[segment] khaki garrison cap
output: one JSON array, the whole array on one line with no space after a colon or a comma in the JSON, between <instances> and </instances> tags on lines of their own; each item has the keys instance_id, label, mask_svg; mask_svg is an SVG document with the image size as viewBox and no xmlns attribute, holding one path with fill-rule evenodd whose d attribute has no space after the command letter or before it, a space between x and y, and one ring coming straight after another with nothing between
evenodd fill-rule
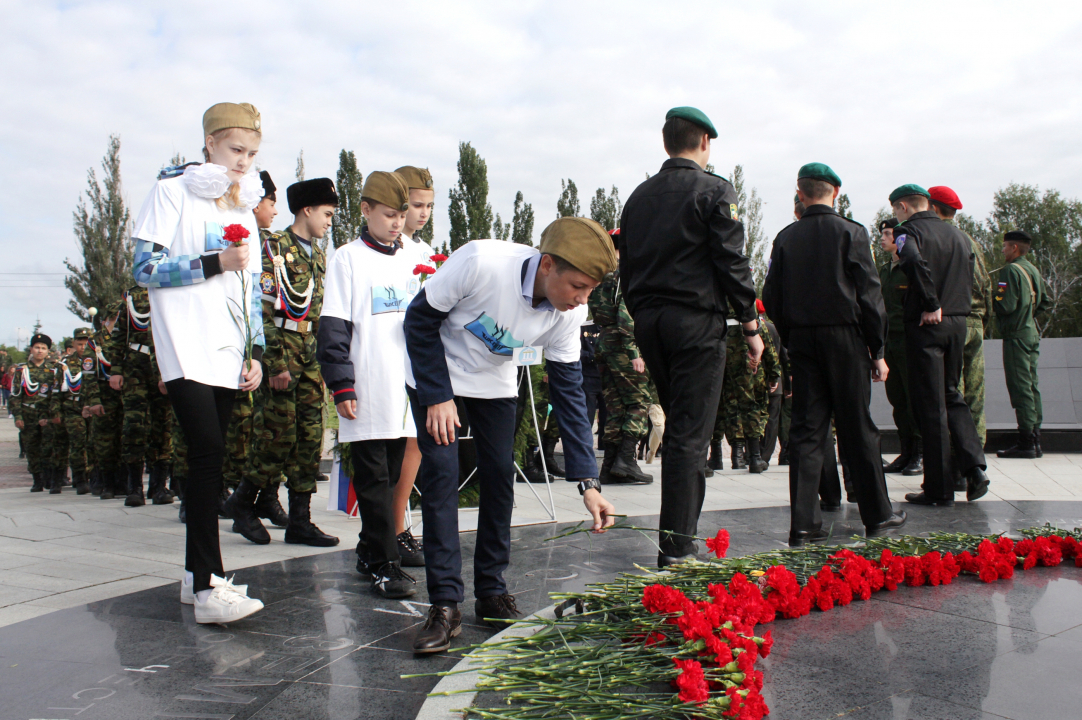
<instances>
[{"instance_id":1,"label":"khaki garrison cap","mask_svg":"<svg viewBox=\"0 0 1082 720\"><path fill-rule=\"evenodd\" d=\"M409 188L402 176L393 172L373 171L365 181L361 193L362 200L383 204L403 212L408 210L409 194Z\"/></svg>"},{"instance_id":2,"label":"khaki garrison cap","mask_svg":"<svg viewBox=\"0 0 1082 720\"><path fill-rule=\"evenodd\" d=\"M88 339L92 337L93 333L93 328L75 328L73 335L73 339L77 340L84 339Z\"/></svg>"},{"instance_id":3,"label":"khaki garrison cap","mask_svg":"<svg viewBox=\"0 0 1082 720\"><path fill-rule=\"evenodd\" d=\"M539 250L543 254L549 254L561 258L599 283L610 273L616 270L617 262L612 240L602 226L593 220L577 217L563 217L554 221L542 232Z\"/></svg>"},{"instance_id":4,"label":"khaki garrison cap","mask_svg":"<svg viewBox=\"0 0 1082 720\"><path fill-rule=\"evenodd\" d=\"M433 189L433 182L431 174L428 169L421 169L411 166L403 166L394 171L405 180L409 189L414 189L429 190Z\"/></svg>"},{"instance_id":5,"label":"khaki garrison cap","mask_svg":"<svg viewBox=\"0 0 1082 720\"><path fill-rule=\"evenodd\" d=\"M203 117L204 136L208 136L220 130L232 128L241 128L261 132L261 121L260 114L254 106L248 103L218 103L207 110Z\"/></svg>"}]
</instances>

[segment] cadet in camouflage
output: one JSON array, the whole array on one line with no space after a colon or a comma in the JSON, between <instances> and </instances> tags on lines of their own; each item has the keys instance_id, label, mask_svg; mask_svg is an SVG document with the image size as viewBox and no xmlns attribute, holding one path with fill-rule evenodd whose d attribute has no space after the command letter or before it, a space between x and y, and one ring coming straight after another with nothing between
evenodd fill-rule
<instances>
[{"instance_id":1,"label":"cadet in camouflage","mask_svg":"<svg viewBox=\"0 0 1082 720\"><path fill-rule=\"evenodd\" d=\"M42 492L48 484L51 492L54 484L52 462L52 441L54 428L49 403L55 377L55 364L47 359L52 343L49 337L39 333L31 338L29 358L26 363L18 367L14 377L9 409L20 432L27 459L28 470L34 478L31 492ZM60 491L57 484L56 492Z\"/></svg>"},{"instance_id":2,"label":"cadet in camouflage","mask_svg":"<svg viewBox=\"0 0 1082 720\"><path fill-rule=\"evenodd\" d=\"M91 482L92 490L98 492L100 499L106 500L115 498L117 494L126 494L121 473L121 437L123 429L123 407L121 393L113 389L109 383L112 365L105 353L104 349L116 328L116 322L122 302L118 301L107 306L95 319L99 322L100 328L88 342L87 349L95 355L95 377L99 402L102 407L101 413L91 417L91 443L95 464L93 472L97 477L97 482Z\"/></svg>"},{"instance_id":3,"label":"cadet in camouflage","mask_svg":"<svg viewBox=\"0 0 1082 720\"><path fill-rule=\"evenodd\" d=\"M56 373L53 391L50 396L50 415L60 420L59 427L63 428L68 440L68 458L72 472L72 481L78 495L90 493L87 468L88 419L92 414L97 415L103 410L98 396L96 355L86 347L93 331L89 328L77 328L74 332L74 345L73 352L62 358Z\"/></svg>"},{"instance_id":4,"label":"cadet in camouflage","mask_svg":"<svg viewBox=\"0 0 1082 720\"><path fill-rule=\"evenodd\" d=\"M726 345L726 364L722 395L724 410L725 434L733 451L732 457L734 461L739 457L740 448L746 444L748 455L748 470L753 473L762 473L769 464L761 457L761 443L769 416L769 395L781 380L781 366L778 354L764 324L759 322L759 336L763 339L764 345L760 367L752 371L747 358L749 349L739 325L730 328Z\"/></svg>"}]
</instances>

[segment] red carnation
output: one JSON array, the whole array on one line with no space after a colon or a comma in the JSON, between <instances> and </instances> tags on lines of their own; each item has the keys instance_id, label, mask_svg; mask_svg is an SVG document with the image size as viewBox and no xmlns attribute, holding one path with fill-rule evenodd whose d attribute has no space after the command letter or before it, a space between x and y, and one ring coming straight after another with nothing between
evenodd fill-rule
<instances>
[{"instance_id":1,"label":"red carnation","mask_svg":"<svg viewBox=\"0 0 1082 720\"><path fill-rule=\"evenodd\" d=\"M644 587L642 603L645 609L653 613L667 614L681 612L692 604L680 590L663 585L657 584Z\"/></svg>"},{"instance_id":2,"label":"red carnation","mask_svg":"<svg viewBox=\"0 0 1082 720\"><path fill-rule=\"evenodd\" d=\"M441 263L447 260L448 256L441 253L436 253L438 254L431 255L430 258L431 261L437 263Z\"/></svg>"},{"instance_id":3,"label":"red carnation","mask_svg":"<svg viewBox=\"0 0 1082 720\"><path fill-rule=\"evenodd\" d=\"M706 540L707 549L715 553L716 557L720 558L724 558L729 547L730 541L730 534L726 529L721 529L714 538Z\"/></svg>"},{"instance_id":4,"label":"red carnation","mask_svg":"<svg viewBox=\"0 0 1082 720\"><path fill-rule=\"evenodd\" d=\"M423 274L428 275L436 273L436 268L421 264L419 264L414 268L413 273L415 275Z\"/></svg>"},{"instance_id":5,"label":"red carnation","mask_svg":"<svg viewBox=\"0 0 1082 720\"><path fill-rule=\"evenodd\" d=\"M242 224L231 224L224 227L223 238L226 242L235 243L242 243L249 237L250 233Z\"/></svg>"},{"instance_id":6,"label":"red carnation","mask_svg":"<svg viewBox=\"0 0 1082 720\"><path fill-rule=\"evenodd\" d=\"M700 662L693 660L674 659L674 663L682 672L675 680L675 684L679 691L680 702L702 704L709 700L709 690Z\"/></svg>"}]
</instances>

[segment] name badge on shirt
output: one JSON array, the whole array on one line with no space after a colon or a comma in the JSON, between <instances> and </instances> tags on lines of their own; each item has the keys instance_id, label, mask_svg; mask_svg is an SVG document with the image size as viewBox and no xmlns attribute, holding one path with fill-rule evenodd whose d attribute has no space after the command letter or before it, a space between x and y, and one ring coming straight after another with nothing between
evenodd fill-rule
<instances>
[{"instance_id":1,"label":"name badge on shirt","mask_svg":"<svg viewBox=\"0 0 1082 720\"><path fill-rule=\"evenodd\" d=\"M513 361L516 366L529 366L541 364L543 357L543 348L531 346L525 346L514 348L512 353Z\"/></svg>"}]
</instances>

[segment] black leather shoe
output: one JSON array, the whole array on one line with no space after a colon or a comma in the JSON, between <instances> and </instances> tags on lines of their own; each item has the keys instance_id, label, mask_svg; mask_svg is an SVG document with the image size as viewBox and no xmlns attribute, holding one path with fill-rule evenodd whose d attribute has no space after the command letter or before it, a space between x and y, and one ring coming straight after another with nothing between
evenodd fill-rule
<instances>
[{"instance_id":1,"label":"black leather shoe","mask_svg":"<svg viewBox=\"0 0 1082 720\"><path fill-rule=\"evenodd\" d=\"M386 562L381 565L372 569L372 591L388 599L400 599L413 596L416 592L416 582L413 577L404 572L398 562Z\"/></svg>"},{"instance_id":2,"label":"black leather shoe","mask_svg":"<svg viewBox=\"0 0 1082 720\"><path fill-rule=\"evenodd\" d=\"M897 513L893 514L888 519L870 526L866 526L866 537L875 537L889 530L903 526L907 519L907 514L902 510Z\"/></svg>"},{"instance_id":3,"label":"black leather shoe","mask_svg":"<svg viewBox=\"0 0 1082 720\"><path fill-rule=\"evenodd\" d=\"M972 502L982 497L987 494L989 488L990 482L984 471L976 467L967 472L966 481L966 495L967 501Z\"/></svg>"},{"instance_id":4,"label":"black leather shoe","mask_svg":"<svg viewBox=\"0 0 1082 720\"><path fill-rule=\"evenodd\" d=\"M504 592L504 594L475 600L475 614L479 622L500 630L504 629L515 622L522 614L518 609L513 595Z\"/></svg>"},{"instance_id":5,"label":"black leather shoe","mask_svg":"<svg viewBox=\"0 0 1082 720\"><path fill-rule=\"evenodd\" d=\"M820 501L820 507L822 512L837 512L841 510L841 504L833 504L822 501Z\"/></svg>"},{"instance_id":6,"label":"black leather shoe","mask_svg":"<svg viewBox=\"0 0 1082 720\"><path fill-rule=\"evenodd\" d=\"M905 495L905 500L910 503L918 505L944 507L954 507L954 502L953 498L944 498L938 499L929 497L923 491L918 493L909 493Z\"/></svg>"},{"instance_id":7,"label":"black leather shoe","mask_svg":"<svg viewBox=\"0 0 1082 720\"><path fill-rule=\"evenodd\" d=\"M451 639L458 636L461 631L461 612L456 608L443 607L438 605L432 605L426 620L414 639L412 651L416 654L431 654L445 651L450 648Z\"/></svg>"},{"instance_id":8,"label":"black leather shoe","mask_svg":"<svg viewBox=\"0 0 1082 720\"><path fill-rule=\"evenodd\" d=\"M790 547L801 547L808 543L821 542L828 539L830 536L829 530L821 528L813 531L799 531L795 533L790 533L788 543Z\"/></svg>"},{"instance_id":9,"label":"black leather shoe","mask_svg":"<svg viewBox=\"0 0 1082 720\"><path fill-rule=\"evenodd\" d=\"M424 567L425 563L422 543L415 538L410 530L406 529L396 537L400 561L403 567Z\"/></svg>"},{"instance_id":10,"label":"black leather shoe","mask_svg":"<svg viewBox=\"0 0 1082 720\"><path fill-rule=\"evenodd\" d=\"M696 556L693 552L683 556L672 556L661 553L658 554L658 565L659 569L664 569L669 566L676 565L690 559L696 559Z\"/></svg>"}]
</instances>

